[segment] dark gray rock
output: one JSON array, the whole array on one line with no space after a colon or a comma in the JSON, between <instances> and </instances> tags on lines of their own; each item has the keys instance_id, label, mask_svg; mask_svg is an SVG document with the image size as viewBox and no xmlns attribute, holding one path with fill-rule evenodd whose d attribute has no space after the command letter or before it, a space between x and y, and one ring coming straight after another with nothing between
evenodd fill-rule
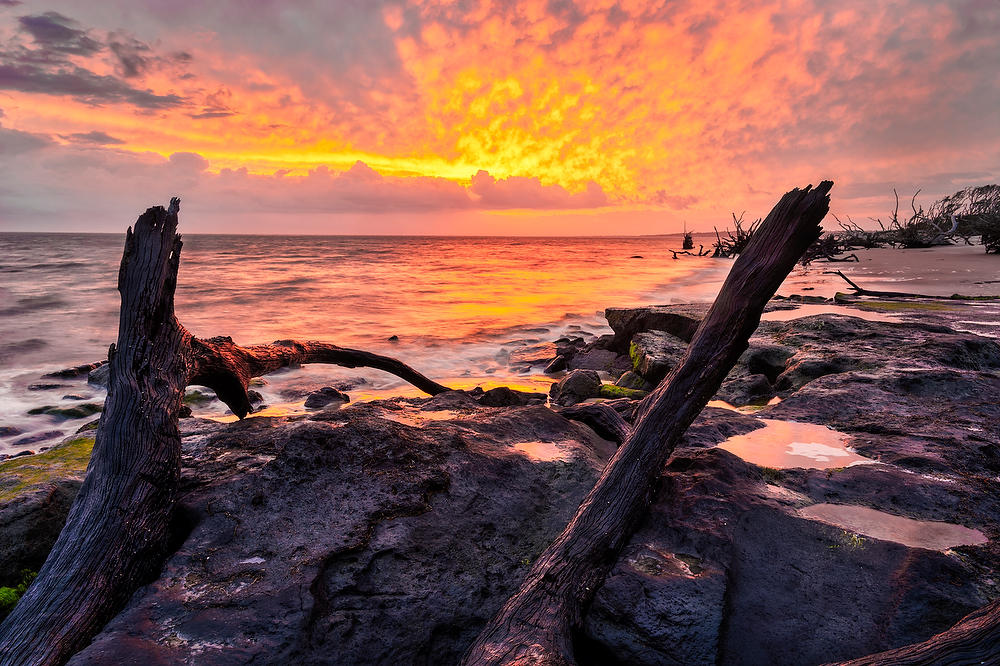
<instances>
[{"instance_id":1,"label":"dark gray rock","mask_svg":"<svg viewBox=\"0 0 1000 666\"><path fill-rule=\"evenodd\" d=\"M0 426L0 437L12 437L20 434L23 432L20 428L13 426Z\"/></svg>"},{"instance_id":2,"label":"dark gray rock","mask_svg":"<svg viewBox=\"0 0 1000 666\"><path fill-rule=\"evenodd\" d=\"M110 364L104 364L90 371L87 376L87 383L107 389L110 377Z\"/></svg>"},{"instance_id":3,"label":"dark gray rock","mask_svg":"<svg viewBox=\"0 0 1000 666\"><path fill-rule=\"evenodd\" d=\"M691 304L676 306L649 306L634 308L606 308L605 316L614 333L611 348L620 353L628 353L630 343L636 333L651 331L663 331L689 343L706 312L710 304Z\"/></svg>"},{"instance_id":4,"label":"dark gray rock","mask_svg":"<svg viewBox=\"0 0 1000 666\"><path fill-rule=\"evenodd\" d=\"M485 391L475 399L481 405L491 407L499 407L522 406L533 404L544 404L547 400L548 396L544 393L538 393L519 391L513 390L507 387L498 387Z\"/></svg>"},{"instance_id":5,"label":"dark gray rock","mask_svg":"<svg viewBox=\"0 0 1000 666\"><path fill-rule=\"evenodd\" d=\"M12 442L12 446L25 446L44 441L47 441L61 437L65 434L60 430L53 430L34 433L17 439Z\"/></svg>"},{"instance_id":6,"label":"dark gray rock","mask_svg":"<svg viewBox=\"0 0 1000 666\"><path fill-rule=\"evenodd\" d=\"M566 370L568 366L566 355L558 355L542 370L546 374L554 374Z\"/></svg>"},{"instance_id":7,"label":"dark gray rock","mask_svg":"<svg viewBox=\"0 0 1000 666\"><path fill-rule=\"evenodd\" d=\"M634 370L651 385L656 386L679 361L686 351L688 344L671 334L661 331L639 332L633 335L629 348L629 354Z\"/></svg>"},{"instance_id":8,"label":"dark gray rock","mask_svg":"<svg viewBox=\"0 0 1000 666\"><path fill-rule=\"evenodd\" d=\"M306 397L304 405L306 408L315 409L323 407L334 402L348 402L351 400L348 395L332 387L325 387L311 393Z\"/></svg>"},{"instance_id":9,"label":"dark gray rock","mask_svg":"<svg viewBox=\"0 0 1000 666\"><path fill-rule=\"evenodd\" d=\"M550 398L554 404L565 406L576 404L590 398L596 397L600 394L602 382L597 372L592 370L573 370L557 383L552 385L550 392Z\"/></svg>"},{"instance_id":10,"label":"dark gray rock","mask_svg":"<svg viewBox=\"0 0 1000 666\"><path fill-rule=\"evenodd\" d=\"M431 400L359 404L279 427L273 419L255 418L185 436L182 503L191 531L155 581L135 594L127 606L71 663L169 663L421 664L456 663L478 631L520 583L530 564L564 526L597 476L612 447L589 430L539 406L484 411L463 394L443 394ZM554 461L532 459L528 442L557 442L561 455ZM398 422L403 414L429 414L428 406L447 407L450 419L428 418L419 426Z\"/></svg>"}]
</instances>

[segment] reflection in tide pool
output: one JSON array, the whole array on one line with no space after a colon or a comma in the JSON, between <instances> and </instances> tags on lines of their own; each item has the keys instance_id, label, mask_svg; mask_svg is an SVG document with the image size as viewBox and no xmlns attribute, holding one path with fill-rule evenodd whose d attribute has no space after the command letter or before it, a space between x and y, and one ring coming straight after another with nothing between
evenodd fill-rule
<instances>
[{"instance_id":1,"label":"reflection in tide pool","mask_svg":"<svg viewBox=\"0 0 1000 666\"><path fill-rule=\"evenodd\" d=\"M552 442L533 441L516 443L513 447L515 450L534 460L543 462L566 461L571 460L573 452L571 448L560 446L558 442Z\"/></svg>"},{"instance_id":2,"label":"reflection in tide pool","mask_svg":"<svg viewBox=\"0 0 1000 666\"><path fill-rule=\"evenodd\" d=\"M829 524L873 538L933 550L945 550L953 546L983 544L989 540L978 530L954 524L934 521L920 521L891 514L860 506L827 504L823 503L799 509L800 517Z\"/></svg>"},{"instance_id":3,"label":"reflection in tide pool","mask_svg":"<svg viewBox=\"0 0 1000 666\"><path fill-rule=\"evenodd\" d=\"M849 449L847 436L824 426L807 423L769 419L759 419L765 426L746 434L734 436L721 443L719 447L732 453L747 461L764 467L781 468L812 468L823 469L844 467L875 462L861 456Z\"/></svg>"}]
</instances>

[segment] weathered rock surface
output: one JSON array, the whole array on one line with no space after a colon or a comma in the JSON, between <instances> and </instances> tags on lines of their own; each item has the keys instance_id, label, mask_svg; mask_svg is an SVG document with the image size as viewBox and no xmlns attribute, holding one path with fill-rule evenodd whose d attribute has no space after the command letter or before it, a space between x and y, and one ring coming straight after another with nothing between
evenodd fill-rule
<instances>
[{"instance_id":1,"label":"weathered rock surface","mask_svg":"<svg viewBox=\"0 0 1000 666\"><path fill-rule=\"evenodd\" d=\"M275 427L274 420L259 418L227 426L188 421L196 429L186 436L183 503L191 530L156 582L137 593L130 604L71 664L146 661L153 663L324 663L367 664L456 663L481 626L517 586L531 562L565 524L594 480L612 447L586 427L566 420L545 407L485 409L460 393L428 400L356 405Z\"/></svg>"},{"instance_id":2,"label":"weathered rock surface","mask_svg":"<svg viewBox=\"0 0 1000 666\"><path fill-rule=\"evenodd\" d=\"M349 402L350 399L348 395L332 387L324 387L309 394L304 401L304 406L309 409L318 409L334 402Z\"/></svg>"},{"instance_id":3,"label":"weathered rock surface","mask_svg":"<svg viewBox=\"0 0 1000 666\"><path fill-rule=\"evenodd\" d=\"M744 461L715 445L762 426L756 415L706 407L668 463L655 502L591 605L578 644L581 664L817 664L861 655L927 638L1000 594L1000 452L995 425L1000 419L1000 346L993 340L953 331L939 323L874 323L831 314L763 325L727 384L761 382L784 399L755 413L761 417L826 424L850 435L852 449L880 463L833 469L765 469ZM184 470L177 544L159 579L142 589L72 663L455 664L482 625L519 584L529 564L563 527L615 446L543 406L485 407L481 394L451 392L429 399L380 401L284 419L256 417L228 426L198 419L183 420ZM907 546L801 517L800 508L819 503L858 505L914 519L955 523L982 530L989 542L939 551ZM776 387L779 377L809 360L851 358L828 372ZM602 402L630 419L636 400ZM10 542L3 519L7 507L0 502L0 545ZM593 390L600 376L575 374ZM512 397L498 391L497 403Z\"/></svg>"},{"instance_id":4,"label":"weathered rock surface","mask_svg":"<svg viewBox=\"0 0 1000 666\"><path fill-rule=\"evenodd\" d=\"M600 395L602 383L601 378L595 370L573 370L550 388L550 399L554 404L562 406L569 406Z\"/></svg>"},{"instance_id":5,"label":"weathered rock surface","mask_svg":"<svg viewBox=\"0 0 1000 666\"><path fill-rule=\"evenodd\" d=\"M16 585L24 568L36 571L40 568L63 526L71 504L82 482L93 441L92 435L73 438L38 455L16 457L0 462L0 587Z\"/></svg>"},{"instance_id":6,"label":"weathered rock surface","mask_svg":"<svg viewBox=\"0 0 1000 666\"><path fill-rule=\"evenodd\" d=\"M662 331L653 330L635 334L632 338L629 345L629 353L633 366L634 371L653 386L657 385L680 360L687 349L688 343L673 335Z\"/></svg>"},{"instance_id":7,"label":"weathered rock surface","mask_svg":"<svg viewBox=\"0 0 1000 666\"><path fill-rule=\"evenodd\" d=\"M689 305L663 306L648 306L636 308L607 308L604 315L615 334L610 348L620 353L628 353L629 344L635 334L648 331L663 331L689 343L709 306L705 304L691 304Z\"/></svg>"}]
</instances>

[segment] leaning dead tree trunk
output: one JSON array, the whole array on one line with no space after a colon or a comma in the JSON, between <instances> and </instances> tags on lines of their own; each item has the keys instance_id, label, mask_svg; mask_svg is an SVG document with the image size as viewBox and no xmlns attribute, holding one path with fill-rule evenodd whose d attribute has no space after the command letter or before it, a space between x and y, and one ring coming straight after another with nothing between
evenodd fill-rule
<instances>
[{"instance_id":1,"label":"leaning dead tree trunk","mask_svg":"<svg viewBox=\"0 0 1000 666\"><path fill-rule=\"evenodd\" d=\"M173 302L182 243L176 232L179 200L174 198L168 208L150 207L128 231L117 284L122 299L118 340L109 352L110 376L107 395L85 481L71 509L66 524L38 576L0 628L0 666L27 664L61 664L85 645L125 603L137 588L157 575L165 556L171 515L180 474L180 443L178 415L186 385L197 384L212 388L240 419L251 410L247 392L249 379L286 367L314 363L376 368L396 375L432 395L449 390L396 359L325 343L284 340L268 345L238 346L228 337L197 339L175 319Z\"/></svg>"},{"instance_id":2,"label":"leaning dead tree trunk","mask_svg":"<svg viewBox=\"0 0 1000 666\"><path fill-rule=\"evenodd\" d=\"M762 310L808 246L820 236L820 222L828 210L831 182L825 181L816 188L787 192L768 216L738 258L706 318L702 321L681 362L641 405L634 429L617 451L567 527L537 560L520 589L487 625L465 656L464 664L573 665L572 634L580 625L584 611L653 499L661 470L680 438L716 391L748 344L749 337L758 326Z\"/></svg>"},{"instance_id":3,"label":"leaning dead tree trunk","mask_svg":"<svg viewBox=\"0 0 1000 666\"><path fill-rule=\"evenodd\" d=\"M951 628L923 642L903 647L845 662L839 666L929 666L933 664L947 664L951 666L968 666L1000 663L1000 599L968 615Z\"/></svg>"}]
</instances>

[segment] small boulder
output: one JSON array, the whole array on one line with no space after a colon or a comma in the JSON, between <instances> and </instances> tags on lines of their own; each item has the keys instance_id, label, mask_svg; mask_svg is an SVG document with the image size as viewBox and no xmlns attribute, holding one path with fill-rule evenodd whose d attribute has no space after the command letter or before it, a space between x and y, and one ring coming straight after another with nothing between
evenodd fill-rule
<instances>
[{"instance_id":1,"label":"small boulder","mask_svg":"<svg viewBox=\"0 0 1000 666\"><path fill-rule=\"evenodd\" d=\"M687 343L671 334L661 331L649 331L635 334L629 348L629 355L632 361L634 371L653 386L657 385L679 361L687 350Z\"/></svg>"},{"instance_id":2,"label":"small boulder","mask_svg":"<svg viewBox=\"0 0 1000 666\"><path fill-rule=\"evenodd\" d=\"M332 387L324 387L311 393L306 397L304 405L309 409L317 409L334 402L349 402L350 399L348 395Z\"/></svg>"},{"instance_id":3,"label":"small boulder","mask_svg":"<svg viewBox=\"0 0 1000 666\"><path fill-rule=\"evenodd\" d=\"M543 372L546 374L552 374L563 371L567 369L567 361L566 356L560 355L555 358L544 368Z\"/></svg>"},{"instance_id":4,"label":"small boulder","mask_svg":"<svg viewBox=\"0 0 1000 666\"><path fill-rule=\"evenodd\" d=\"M87 382L92 385L107 388L110 380L110 364L104 364L90 371L87 376Z\"/></svg>"},{"instance_id":5,"label":"small boulder","mask_svg":"<svg viewBox=\"0 0 1000 666\"><path fill-rule=\"evenodd\" d=\"M651 391L654 387L640 375L633 371L628 371L621 376L615 383L616 386L628 389L632 389L646 391Z\"/></svg>"},{"instance_id":6,"label":"small boulder","mask_svg":"<svg viewBox=\"0 0 1000 666\"><path fill-rule=\"evenodd\" d=\"M655 330L667 332L685 341L690 341L708 307L706 303L678 306L649 306L634 308L606 308L605 316L610 326L615 332L612 348L621 353L627 352L631 341L636 333Z\"/></svg>"},{"instance_id":7,"label":"small boulder","mask_svg":"<svg viewBox=\"0 0 1000 666\"><path fill-rule=\"evenodd\" d=\"M601 391L602 382L597 372L592 370L574 370L568 374L557 383L553 385L550 391L550 398L555 403L562 406L570 406L599 395Z\"/></svg>"},{"instance_id":8,"label":"small boulder","mask_svg":"<svg viewBox=\"0 0 1000 666\"><path fill-rule=\"evenodd\" d=\"M497 387L481 393L476 399L479 404L484 406L493 407L523 406L531 404L541 404L545 402L547 394L518 391L505 387Z\"/></svg>"}]
</instances>

